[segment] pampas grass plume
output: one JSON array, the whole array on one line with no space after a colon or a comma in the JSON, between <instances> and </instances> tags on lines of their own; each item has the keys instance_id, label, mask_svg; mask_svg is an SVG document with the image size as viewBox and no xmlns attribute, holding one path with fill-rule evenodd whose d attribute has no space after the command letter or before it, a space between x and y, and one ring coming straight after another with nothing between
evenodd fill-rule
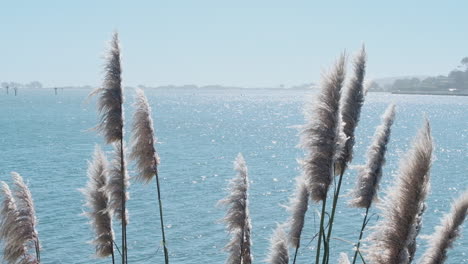
<instances>
[{"instance_id":1,"label":"pampas grass plume","mask_svg":"<svg viewBox=\"0 0 468 264\"><path fill-rule=\"evenodd\" d=\"M241 153L239 153L234 163L234 167L238 174L229 182L229 193L227 197L219 201L219 205L227 206L227 211L223 221L226 223L228 232L232 234L232 238L225 248L230 254L226 263L238 263L249 264L252 262L251 247L251 240L250 236L251 230L251 226L248 205L248 190L249 186L248 173L245 161Z\"/></svg>"},{"instance_id":2,"label":"pampas grass plume","mask_svg":"<svg viewBox=\"0 0 468 264\"><path fill-rule=\"evenodd\" d=\"M108 163L107 159L99 146L96 145L92 161L88 165L88 172L87 170L88 182L86 188L80 191L86 196L86 205L90 210L84 213L90 220L90 224L95 231L96 235L95 239L91 242L95 245L96 251L96 256L101 257L105 257L111 255L113 252L113 246L114 234L112 228L112 220L111 215L108 209L108 204L109 200L107 195L104 190L107 182L107 169Z\"/></svg>"},{"instance_id":3,"label":"pampas grass plume","mask_svg":"<svg viewBox=\"0 0 468 264\"><path fill-rule=\"evenodd\" d=\"M420 212L429 189L429 175L432 159L433 146L429 123L426 119L424 124L413 142L412 146L400 165L399 173L396 184L390 191L384 202L383 209L383 219L379 221L370 237L372 243L368 250L369 254L367 259L372 263L379 264L395 264L408 263L410 258L408 247L415 237L414 235L417 217Z\"/></svg>"},{"instance_id":4,"label":"pampas grass plume","mask_svg":"<svg viewBox=\"0 0 468 264\"><path fill-rule=\"evenodd\" d=\"M301 132L301 140L300 145L307 153L305 159L301 162L306 180L307 187L313 200L317 202L325 199L333 176L333 167L339 135L339 105L341 90L345 77L345 55L343 54L338 60L336 64L329 74L323 78L322 89L314 105L306 108L306 117L308 120Z\"/></svg>"},{"instance_id":5,"label":"pampas grass plume","mask_svg":"<svg viewBox=\"0 0 468 264\"><path fill-rule=\"evenodd\" d=\"M154 135L153 122L151 115L151 109L144 93L142 89L136 89L135 104L134 105L136 110L133 116L132 143L130 157L131 159L136 160L136 167L138 171L136 179L148 183L157 174L157 167L159 164L159 158L154 145L156 143L156 139Z\"/></svg>"},{"instance_id":6,"label":"pampas grass plume","mask_svg":"<svg viewBox=\"0 0 468 264\"><path fill-rule=\"evenodd\" d=\"M122 71L121 66L120 48L119 43L118 34L114 33L113 37L110 43L110 47L109 52L106 58L105 75L102 87L98 88L91 93L91 95L99 94L98 107L100 114L100 122L97 127L98 131L103 134L107 143L113 143L121 140L123 136L123 91L121 75Z\"/></svg>"},{"instance_id":7,"label":"pampas grass plume","mask_svg":"<svg viewBox=\"0 0 468 264\"><path fill-rule=\"evenodd\" d=\"M468 213L468 190L466 190L459 198L452 203L451 212L444 216L440 225L436 227L435 232L430 238L429 243L429 247L423 255L420 264L441 264L445 262L447 258L447 253L448 249L452 248L454 242L460 235L462 225L465 220Z\"/></svg>"},{"instance_id":8,"label":"pampas grass plume","mask_svg":"<svg viewBox=\"0 0 468 264\"><path fill-rule=\"evenodd\" d=\"M359 121L361 109L364 102L365 93L364 84L364 80L366 64L366 53L364 45L363 45L360 51L357 55L354 61L354 75L351 80L350 83L344 91L340 113L341 113L341 119L343 123L342 130L347 139L345 142L343 147L339 153L336 163L336 171L341 174L345 169L348 163L352 161L353 155L353 147L355 143L355 130Z\"/></svg>"},{"instance_id":9,"label":"pampas grass plume","mask_svg":"<svg viewBox=\"0 0 468 264\"><path fill-rule=\"evenodd\" d=\"M295 192L290 199L289 204L286 208L292 214L288 222L289 228L289 241L292 247L296 248L300 248L300 241L301 235L304 225L306 212L308 208L309 193L306 186L305 181L303 176L296 177L296 187Z\"/></svg>"},{"instance_id":10,"label":"pampas grass plume","mask_svg":"<svg viewBox=\"0 0 468 264\"><path fill-rule=\"evenodd\" d=\"M114 158L110 163L108 169L108 181L105 187L105 192L109 198L108 209L118 220L123 221L128 225L128 213L126 207L124 213L122 210L122 202L129 200L127 189L129 185L129 181L128 174L126 170L122 171L122 167L121 163L125 164L125 158L122 161L121 154L126 152L121 149L121 142L113 143L114 147ZM127 168L124 164L123 168ZM122 182L125 184L122 186Z\"/></svg>"},{"instance_id":11,"label":"pampas grass plume","mask_svg":"<svg viewBox=\"0 0 468 264\"><path fill-rule=\"evenodd\" d=\"M338 261L339 264L350 264L350 262L347 254L342 252L341 254L340 252L340 257Z\"/></svg>"},{"instance_id":12,"label":"pampas grass plume","mask_svg":"<svg viewBox=\"0 0 468 264\"><path fill-rule=\"evenodd\" d=\"M377 127L373 139L373 141L367 152L367 161L365 165L358 168L358 177L356 186L352 193L353 198L350 202L351 205L355 207L365 208L369 208L373 201L377 199L377 193L382 175L382 168L385 163L385 156L389 139L390 141L391 127L395 118L395 105L391 104L386 110L383 116L381 125Z\"/></svg>"},{"instance_id":13,"label":"pampas grass plume","mask_svg":"<svg viewBox=\"0 0 468 264\"><path fill-rule=\"evenodd\" d=\"M268 257L266 262L272 264L288 264L289 260L288 247L288 239L287 235L284 230L284 225L278 225L273 234L270 240L270 248Z\"/></svg>"},{"instance_id":14,"label":"pampas grass plume","mask_svg":"<svg viewBox=\"0 0 468 264\"><path fill-rule=\"evenodd\" d=\"M4 196L4 200L2 206L0 228L0 237L3 241L4 248L3 253L3 258L10 263L39 263L40 259L39 249L40 245L38 235L36 228L37 223L33 200L30 190L24 182L23 178L17 172L12 172L13 183L15 187L13 194L6 183L2 182L2 191ZM34 249L36 253L34 258L28 251Z\"/></svg>"}]
</instances>

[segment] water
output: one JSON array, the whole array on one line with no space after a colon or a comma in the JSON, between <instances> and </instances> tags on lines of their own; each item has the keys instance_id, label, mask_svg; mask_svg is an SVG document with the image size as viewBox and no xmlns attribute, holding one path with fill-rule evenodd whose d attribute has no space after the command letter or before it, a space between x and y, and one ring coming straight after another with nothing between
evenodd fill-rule
<instances>
[{"instance_id":1,"label":"water","mask_svg":"<svg viewBox=\"0 0 468 264\"><path fill-rule=\"evenodd\" d=\"M226 195L225 188L229 179L234 176L231 163L239 152L243 153L248 164L251 182L250 199L253 234L253 250L256 263L261 263L266 257L269 238L276 224L287 219L288 215L280 205L286 203L294 187L294 179L299 173L297 161L304 153L295 147L298 143L297 126L304 123L302 108L308 97L306 91L240 90L216 91L176 90L148 90L147 94L153 108L156 132L160 142L157 146L161 157L160 171L168 244L172 263L223 263L227 255L221 250L229 238L219 220L223 217L224 209L215 207L217 202ZM38 227L43 248L41 255L44 263L111 263L93 258L93 246L87 243L93 235L82 214L83 197L78 190L86 185L86 164L96 143L102 144L102 138L89 130L98 122L94 99L86 101L88 90L66 90L54 96L53 91L21 90L18 96L0 94L0 147L0 179L10 181L9 172L16 171L23 175L29 184L35 201L39 223ZM436 144L435 154L436 158L432 170L432 186L421 235L431 234L440 217L448 210L451 200L468 186L468 97L395 95L371 93L366 100L357 134L354 165L363 164L365 151L382 114L389 102L396 102L398 109L384 171L383 189L393 181L392 175L396 174L399 160L408 148L411 139L422 122L424 114L430 119ZM144 185L133 182L130 188L131 198L128 204L131 222L128 228L129 262L134 263L163 263L154 182ZM362 220L362 211L345 206L346 197L341 197L333 233L339 239L333 240L334 254L343 251L351 254L352 246L342 240L356 241ZM309 243L314 229L318 224L315 216L319 206L313 205L308 212L299 263L311 263L315 253L311 248L316 243ZM456 241L456 248L450 251L448 263L468 263L468 227L465 223L464 237ZM343 190L352 189L356 172L351 169L344 178ZM127 96L126 121L130 122L132 93L129 89ZM426 245L425 240L420 239L418 253L422 253Z\"/></svg>"}]
</instances>

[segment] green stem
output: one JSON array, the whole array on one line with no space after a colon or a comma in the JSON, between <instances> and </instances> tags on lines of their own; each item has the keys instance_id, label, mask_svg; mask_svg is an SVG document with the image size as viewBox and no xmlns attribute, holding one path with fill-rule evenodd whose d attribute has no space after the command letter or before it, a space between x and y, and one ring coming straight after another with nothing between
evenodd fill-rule
<instances>
[{"instance_id":1,"label":"green stem","mask_svg":"<svg viewBox=\"0 0 468 264\"><path fill-rule=\"evenodd\" d=\"M367 206L365 216L363 221L359 237L356 249L353 260L353 264L355 264L356 263L357 255L359 251L360 244L363 234L363 232L365 228L368 215L369 210L369 206L368 208Z\"/></svg>"},{"instance_id":2,"label":"green stem","mask_svg":"<svg viewBox=\"0 0 468 264\"><path fill-rule=\"evenodd\" d=\"M120 155L122 179L121 183L122 191L122 203L121 207L122 213L122 217L121 221L122 225L122 264L128 263L127 262L127 248L126 227L126 206L125 191L126 193L125 184L125 175L122 175L125 173L124 160L124 155L123 136L120 141ZM123 132L123 126L122 128L122 134Z\"/></svg>"},{"instance_id":3,"label":"green stem","mask_svg":"<svg viewBox=\"0 0 468 264\"><path fill-rule=\"evenodd\" d=\"M296 262L296 258L298 253L299 246L297 246L295 250L294 259L293 260L293 264L297 263Z\"/></svg>"},{"instance_id":4,"label":"green stem","mask_svg":"<svg viewBox=\"0 0 468 264\"><path fill-rule=\"evenodd\" d=\"M322 264L324 264L328 263L329 255L329 244L331 236L334 220L335 213L339 196L343 176L344 172L344 168L340 174L338 183L336 191L334 195L333 201L332 210L329 222L328 232L326 238L326 242L325 255Z\"/></svg>"},{"instance_id":5,"label":"green stem","mask_svg":"<svg viewBox=\"0 0 468 264\"><path fill-rule=\"evenodd\" d=\"M166 245L165 233L164 228L163 214L162 203L160 188L160 184L159 179L157 168L156 169L156 174L155 172L156 179L157 189L159 208L160 218L161 230L162 234L163 246L165 260L165 264L168 264L169 262L169 258L168 251Z\"/></svg>"},{"instance_id":6,"label":"green stem","mask_svg":"<svg viewBox=\"0 0 468 264\"><path fill-rule=\"evenodd\" d=\"M111 252L112 260L112 264L116 264L115 263L114 248L112 243L111 245Z\"/></svg>"},{"instance_id":7,"label":"green stem","mask_svg":"<svg viewBox=\"0 0 468 264\"><path fill-rule=\"evenodd\" d=\"M325 216L326 200L326 196L325 198L322 202L322 209L320 222L319 237L317 245L316 258L316 264L318 264L320 260L320 253L322 236L324 221Z\"/></svg>"}]
</instances>

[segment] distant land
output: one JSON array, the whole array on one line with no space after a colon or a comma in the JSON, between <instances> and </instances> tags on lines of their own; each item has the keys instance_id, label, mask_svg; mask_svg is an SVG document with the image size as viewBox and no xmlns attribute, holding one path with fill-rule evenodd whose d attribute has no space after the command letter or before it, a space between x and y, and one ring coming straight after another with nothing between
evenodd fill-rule
<instances>
[{"instance_id":1,"label":"distant land","mask_svg":"<svg viewBox=\"0 0 468 264\"><path fill-rule=\"evenodd\" d=\"M446 75L431 76L427 75L411 75L394 77L378 78L367 81L368 92L384 92L398 94L442 95L451 95L468 96L468 57L464 57L457 68L451 71ZM237 89L268 89L309 90L318 88L317 83L311 82L297 85L288 86L281 84L270 87L244 87L220 85L216 84L210 85L197 85L193 84L179 85L162 85L156 86L138 85L137 88L150 89L201 89L208 90ZM11 91L16 94L18 89L55 89L56 93L58 89L93 89L91 85L77 86L51 87L44 87L39 81L33 81L25 84L21 83L3 81L0 86L7 94ZM135 87L126 87L130 89Z\"/></svg>"}]
</instances>

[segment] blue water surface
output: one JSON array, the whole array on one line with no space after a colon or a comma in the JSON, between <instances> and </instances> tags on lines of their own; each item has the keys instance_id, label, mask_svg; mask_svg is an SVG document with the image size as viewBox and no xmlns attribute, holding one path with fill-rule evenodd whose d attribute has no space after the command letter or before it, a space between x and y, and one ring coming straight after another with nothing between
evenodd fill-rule
<instances>
[{"instance_id":1,"label":"blue water surface","mask_svg":"<svg viewBox=\"0 0 468 264\"><path fill-rule=\"evenodd\" d=\"M251 182L250 195L250 208L252 223L254 263L262 263L267 256L270 236L277 223L284 222L289 216L281 205L286 204L294 189L294 178L300 174L297 161L304 153L296 147L299 141L297 126L304 123L303 108L313 92L302 90L145 90L153 109L154 124L159 141L157 147L161 157L160 171L167 237L171 263L223 263L227 256L223 249L229 238L220 220L225 210L216 206L217 201L225 197L228 180L235 175L232 162L239 152L243 153L247 162ZM78 189L85 186L87 164L96 143L103 144L102 138L91 129L98 121L94 99L86 99L90 90L61 90L56 96L52 90L20 90L18 96L0 94L0 179L11 183L9 172L17 171L26 179L32 192L36 207L43 263L110 263L109 259L100 260L93 257L92 232L86 218L82 216L84 199ZM409 148L411 140L425 116L430 120L436 145L428 206L418 244L418 257L427 245L424 235L429 235L449 208L452 199L468 187L468 97L397 95L371 92L367 97L356 134L355 158L343 181L344 195L355 185L356 172L353 166L365 163L365 153L381 115L389 103L397 103L397 114L387 155L387 164L384 169L383 192L394 180L400 159ZM130 189L128 238L130 263L163 263L155 182L145 185L132 181ZM358 236L364 211L347 207L346 202L349 198L343 195L340 199L332 244L333 260L342 252L352 253L353 246L346 241L355 242ZM315 243L310 241L318 228L317 213L320 205L310 204L298 263L313 263ZM468 225L449 254L448 263L468 263ZM133 89L126 92L125 116L128 127L131 123ZM375 225L378 216L374 215L369 225ZM119 240L119 224L115 222L116 235ZM136 175L130 166L130 176ZM111 147L105 146L110 156ZM126 137L131 136L127 128Z\"/></svg>"}]
</instances>

